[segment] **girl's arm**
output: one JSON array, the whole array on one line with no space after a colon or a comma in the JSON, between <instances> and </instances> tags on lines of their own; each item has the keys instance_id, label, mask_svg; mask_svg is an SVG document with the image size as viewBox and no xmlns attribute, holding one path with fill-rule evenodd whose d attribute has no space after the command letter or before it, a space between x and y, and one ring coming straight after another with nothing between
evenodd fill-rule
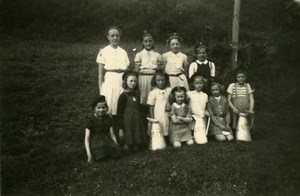
<instances>
[{"instance_id":1,"label":"girl's arm","mask_svg":"<svg viewBox=\"0 0 300 196\"><path fill-rule=\"evenodd\" d=\"M252 92L249 96L250 96L250 107L248 112L252 114L254 113L254 96Z\"/></svg>"},{"instance_id":2,"label":"girl's arm","mask_svg":"<svg viewBox=\"0 0 300 196\"><path fill-rule=\"evenodd\" d=\"M212 121L214 125L224 130L225 129L227 128L219 122L216 116L213 115L213 105L209 102L208 101L207 108L209 113Z\"/></svg>"},{"instance_id":3,"label":"girl's arm","mask_svg":"<svg viewBox=\"0 0 300 196\"><path fill-rule=\"evenodd\" d=\"M154 118L154 105L151 105L149 106L150 118ZM157 120L158 120L158 119L157 118Z\"/></svg>"},{"instance_id":4,"label":"girl's arm","mask_svg":"<svg viewBox=\"0 0 300 196\"><path fill-rule=\"evenodd\" d=\"M157 61L157 69L160 70L164 70L164 64L162 56L159 54Z\"/></svg>"},{"instance_id":5,"label":"girl's arm","mask_svg":"<svg viewBox=\"0 0 300 196\"><path fill-rule=\"evenodd\" d=\"M141 65L141 61L139 53L137 53L134 60L135 68L134 69L138 74L139 70L139 69Z\"/></svg>"},{"instance_id":6,"label":"girl's arm","mask_svg":"<svg viewBox=\"0 0 300 196\"><path fill-rule=\"evenodd\" d=\"M210 62L211 67L209 68L211 69L210 72L211 80L213 83L215 76L215 64L212 62Z\"/></svg>"},{"instance_id":7,"label":"girl's arm","mask_svg":"<svg viewBox=\"0 0 300 196\"><path fill-rule=\"evenodd\" d=\"M178 119L185 123L189 123L193 121L192 117L177 117L177 119Z\"/></svg>"},{"instance_id":8,"label":"girl's arm","mask_svg":"<svg viewBox=\"0 0 300 196\"><path fill-rule=\"evenodd\" d=\"M112 140L117 144L117 140L112 127L110 127L110 135Z\"/></svg>"},{"instance_id":9,"label":"girl's arm","mask_svg":"<svg viewBox=\"0 0 300 196\"><path fill-rule=\"evenodd\" d=\"M92 161L92 157L90 149L90 131L87 127L85 130L85 147L88 159L87 158L87 162L91 163Z\"/></svg>"},{"instance_id":10,"label":"girl's arm","mask_svg":"<svg viewBox=\"0 0 300 196\"><path fill-rule=\"evenodd\" d=\"M186 55L183 62L184 75L185 73L186 76L190 76L188 75L189 73L188 64L187 57Z\"/></svg>"},{"instance_id":11,"label":"girl's arm","mask_svg":"<svg viewBox=\"0 0 300 196\"><path fill-rule=\"evenodd\" d=\"M231 100L232 99L232 95L229 93L228 92L227 98L228 104L231 109L232 109L235 114L239 114L239 110L234 106Z\"/></svg>"},{"instance_id":12,"label":"girl's arm","mask_svg":"<svg viewBox=\"0 0 300 196\"><path fill-rule=\"evenodd\" d=\"M191 108L188 104L188 110L186 116L187 117L177 117L177 118L185 123L191 123L193 120L191 113Z\"/></svg>"},{"instance_id":13,"label":"girl's arm","mask_svg":"<svg viewBox=\"0 0 300 196\"><path fill-rule=\"evenodd\" d=\"M123 124L123 117L124 111L126 106L127 98L125 93L122 93L119 97L117 105L117 119L119 130L119 134L121 141L124 137Z\"/></svg>"},{"instance_id":14,"label":"girl's arm","mask_svg":"<svg viewBox=\"0 0 300 196\"><path fill-rule=\"evenodd\" d=\"M171 116L171 119L174 124L180 124L184 122L182 121L181 121L175 114Z\"/></svg>"},{"instance_id":15,"label":"girl's arm","mask_svg":"<svg viewBox=\"0 0 300 196\"><path fill-rule=\"evenodd\" d=\"M102 84L104 79L104 64L99 63L98 66L99 64L99 91L101 91Z\"/></svg>"}]
</instances>

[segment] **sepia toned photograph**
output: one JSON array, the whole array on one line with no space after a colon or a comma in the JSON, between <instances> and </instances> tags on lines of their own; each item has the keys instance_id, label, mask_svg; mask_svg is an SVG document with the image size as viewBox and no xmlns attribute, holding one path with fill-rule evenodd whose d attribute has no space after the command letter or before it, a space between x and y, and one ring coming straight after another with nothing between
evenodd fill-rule
<instances>
[{"instance_id":1,"label":"sepia toned photograph","mask_svg":"<svg viewBox=\"0 0 300 196\"><path fill-rule=\"evenodd\" d=\"M235 195L239 196L262 195L295 196L300 194L300 91L299 87L300 69L300 0L156 0L0 0L0 97L1 135L0 195L7 196L13 195L60 196L85 195L122 196L189 195L196 196Z\"/></svg>"}]
</instances>

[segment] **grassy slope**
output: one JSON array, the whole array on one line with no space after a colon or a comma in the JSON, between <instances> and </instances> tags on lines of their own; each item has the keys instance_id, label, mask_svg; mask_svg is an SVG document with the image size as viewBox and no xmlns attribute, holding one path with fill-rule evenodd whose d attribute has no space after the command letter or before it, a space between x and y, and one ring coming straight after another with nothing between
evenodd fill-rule
<instances>
[{"instance_id":1,"label":"grassy slope","mask_svg":"<svg viewBox=\"0 0 300 196\"><path fill-rule=\"evenodd\" d=\"M217 195L221 194L232 195L294 195L299 192L299 140L299 124L296 120L297 115L288 119L283 117L280 113L275 114L268 111L262 111L257 114L257 131L254 135L254 141L250 143L226 143L222 144L211 142L206 145L189 147L185 146L178 150L171 148L158 152L148 151L132 155L116 161L107 161L90 165L85 163L86 158L83 145L83 130L86 120L90 114L89 104L91 100L98 92L97 83L97 66L94 60L99 48L96 44L24 41L16 40L6 40L1 45L1 56L2 62L1 69L2 113L2 172L2 193L7 194L26 195L39 194L60 195L64 194L87 195L110 195L114 194L119 195L131 194L136 195L172 195L189 194L198 195ZM140 44L124 44L126 50L129 51ZM159 46L159 51L165 51L165 47ZM134 54L130 52L131 61Z\"/></svg>"}]
</instances>

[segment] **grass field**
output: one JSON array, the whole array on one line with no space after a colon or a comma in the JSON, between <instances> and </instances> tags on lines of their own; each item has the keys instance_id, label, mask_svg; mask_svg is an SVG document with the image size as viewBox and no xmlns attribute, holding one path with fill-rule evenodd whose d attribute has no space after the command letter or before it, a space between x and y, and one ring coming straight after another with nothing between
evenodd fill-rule
<instances>
[{"instance_id":1,"label":"grass field","mask_svg":"<svg viewBox=\"0 0 300 196\"><path fill-rule=\"evenodd\" d=\"M163 151L155 152L147 151L134 154L118 160L109 160L99 163L87 164L83 141L85 124L91 112L89 105L94 96L98 93L97 81L98 77L98 71L95 59L99 48L98 44L36 41L25 41L10 38L2 41L0 50L1 64L1 139L1 176L2 185L1 190L3 195L300 195L300 153L299 111L299 106L280 102L273 102L275 106L257 110L256 119L256 130L253 134L253 142L247 143L217 143L212 141L205 145L184 146L179 150L169 147ZM132 48L140 48L140 43L135 44L124 44L124 48L128 51L132 62L133 55ZM263 103L267 102L265 96L257 97L257 101ZM158 52L167 51L165 47L159 46ZM275 87L268 86L271 82L258 92ZM190 47L186 47L186 51L191 51Z\"/></svg>"}]
</instances>

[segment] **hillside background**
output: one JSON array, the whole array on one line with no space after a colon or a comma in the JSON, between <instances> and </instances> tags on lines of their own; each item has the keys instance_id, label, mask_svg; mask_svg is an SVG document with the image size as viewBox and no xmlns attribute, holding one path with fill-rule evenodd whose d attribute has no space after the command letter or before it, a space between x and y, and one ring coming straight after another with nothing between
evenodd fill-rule
<instances>
[{"instance_id":1,"label":"hillside background","mask_svg":"<svg viewBox=\"0 0 300 196\"><path fill-rule=\"evenodd\" d=\"M127 51L132 63L135 53L132 48L141 49L141 39L144 29L152 32L156 38L156 50L161 53L169 50L165 41L172 32L179 32L183 38L182 50L192 61L194 45L200 41L206 42L210 47L209 57L217 66L221 81L226 85L233 81L232 72L230 68L233 0L73 0L0 0L0 41L1 155L1 191L3 195L100 195L111 195L113 190L116 195L256 195L299 195L300 170L299 119L300 115L299 100L300 5L291 0L246 0L241 2L239 65L249 70L249 81L255 90L257 132L253 132L253 142L220 144L212 141L203 146L184 147L177 151L170 147L164 151L153 153L149 151L131 155L121 160L96 163L92 165L86 164L86 157L83 144L84 126L91 113L89 103L98 92L98 71L95 59L100 47L106 45L105 34L107 27L113 24L120 26L123 31L121 46Z\"/></svg>"}]
</instances>

